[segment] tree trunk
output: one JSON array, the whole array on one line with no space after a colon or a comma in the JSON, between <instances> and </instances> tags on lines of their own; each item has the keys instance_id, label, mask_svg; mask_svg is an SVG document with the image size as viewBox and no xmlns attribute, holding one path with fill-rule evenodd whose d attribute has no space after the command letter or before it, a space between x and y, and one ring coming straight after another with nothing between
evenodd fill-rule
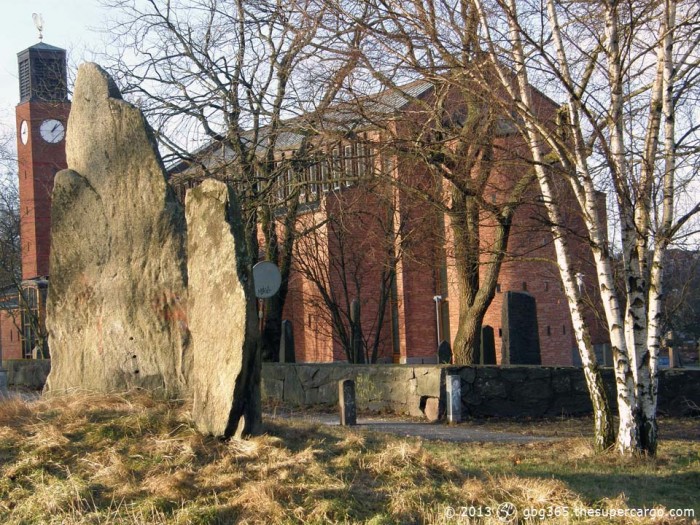
<instances>
[{"instance_id":1,"label":"tree trunk","mask_svg":"<svg viewBox=\"0 0 700 525\"><path fill-rule=\"evenodd\" d=\"M483 316L474 315L468 308L460 307L459 322L453 345L453 349L454 363L460 365L469 365L478 364L480 355L480 339Z\"/></svg>"}]
</instances>

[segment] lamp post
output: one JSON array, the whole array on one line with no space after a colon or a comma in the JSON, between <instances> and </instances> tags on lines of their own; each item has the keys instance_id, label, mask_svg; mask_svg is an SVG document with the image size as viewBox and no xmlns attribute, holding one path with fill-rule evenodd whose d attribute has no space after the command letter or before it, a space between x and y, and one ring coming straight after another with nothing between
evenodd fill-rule
<instances>
[{"instance_id":1,"label":"lamp post","mask_svg":"<svg viewBox=\"0 0 700 525\"><path fill-rule=\"evenodd\" d=\"M436 317L437 339L437 346L439 347L442 339L441 335L441 324L442 326L441 317L441 309L440 307L442 299L443 299L441 295L436 295L433 297L436 307Z\"/></svg>"},{"instance_id":2,"label":"lamp post","mask_svg":"<svg viewBox=\"0 0 700 525\"><path fill-rule=\"evenodd\" d=\"M8 383L7 372L4 368L2 362L2 347L0 344L0 398L8 396Z\"/></svg>"}]
</instances>

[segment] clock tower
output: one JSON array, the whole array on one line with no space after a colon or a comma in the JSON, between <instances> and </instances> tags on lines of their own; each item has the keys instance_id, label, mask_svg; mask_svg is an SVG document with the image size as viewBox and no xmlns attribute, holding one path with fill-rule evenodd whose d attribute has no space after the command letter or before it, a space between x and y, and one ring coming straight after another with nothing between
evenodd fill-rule
<instances>
[{"instance_id":1,"label":"clock tower","mask_svg":"<svg viewBox=\"0 0 700 525\"><path fill-rule=\"evenodd\" d=\"M51 194L55 174L66 167L65 138L68 115L70 110L67 87L66 51L42 42L18 53L20 101L16 108L18 139L17 149L18 153L22 257L22 280L42 280L49 274L50 220Z\"/></svg>"}]
</instances>

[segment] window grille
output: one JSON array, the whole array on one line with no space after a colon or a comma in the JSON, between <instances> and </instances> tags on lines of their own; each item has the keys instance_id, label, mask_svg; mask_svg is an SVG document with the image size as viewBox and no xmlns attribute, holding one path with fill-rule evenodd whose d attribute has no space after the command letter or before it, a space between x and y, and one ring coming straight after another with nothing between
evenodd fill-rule
<instances>
[{"instance_id":1,"label":"window grille","mask_svg":"<svg viewBox=\"0 0 700 525\"><path fill-rule=\"evenodd\" d=\"M20 94L20 99L24 101L29 99L31 95L31 77L30 62L28 58L19 62L19 72Z\"/></svg>"}]
</instances>

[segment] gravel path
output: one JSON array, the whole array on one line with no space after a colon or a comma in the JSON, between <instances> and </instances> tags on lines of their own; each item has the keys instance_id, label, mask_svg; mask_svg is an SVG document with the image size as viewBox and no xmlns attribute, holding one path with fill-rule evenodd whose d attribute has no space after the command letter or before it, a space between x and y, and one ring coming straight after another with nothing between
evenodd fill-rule
<instances>
[{"instance_id":1,"label":"gravel path","mask_svg":"<svg viewBox=\"0 0 700 525\"><path fill-rule=\"evenodd\" d=\"M419 437L426 440L438 440L452 442L476 442L527 443L559 440L563 437L532 436L506 432L487 431L476 428L468 422L455 425L449 425L442 423L432 423L402 419L398 417L385 418L379 417L358 417L357 429L369 431L388 433L408 437ZM271 413L267 412L263 413L263 420L293 420L317 423L332 426L339 426L339 416L335 414L294 412ZM33 401L39 399L41 394L37 392L16 391L10 390L8 397L19 397L26 401Z\"/></svg>"},{"instance_id":2,"label":"gravel path","mask_svg":"<svg viewBox=\"0 0 700 525\"><path fill-rule=\"evenodd\" d=\"M513 433L487 431L474 428L468 423L449 425L441 423L433 423L409 421L396 419L387 419L376 417L358 417L358 429L376 432L389 433L407 437L418 437L428 440L437 440L453 442L477 442L526 443L561 440L563 437L553 437L524 435ZM311 414L307 415L295 414L274 414L264 413L263 420L282 420L289 419L307 422L313 422L333 426L339 425L339 416L330 414Z\"/></svg>"}]
</instances>

